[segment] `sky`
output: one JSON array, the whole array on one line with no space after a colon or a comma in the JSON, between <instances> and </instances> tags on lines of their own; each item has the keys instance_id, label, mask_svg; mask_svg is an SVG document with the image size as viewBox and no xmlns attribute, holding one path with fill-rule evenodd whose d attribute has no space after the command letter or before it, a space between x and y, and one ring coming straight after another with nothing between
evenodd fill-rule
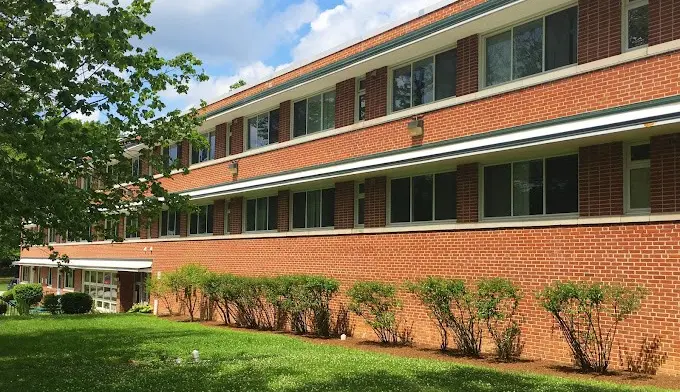
<instances>
[{"instance_id":1,"label":"sky","mask_svg":"<svg viewBox=\"0 0 680 392\"><path fill-rule=\"evenodd\" d=\"M240 79L252 84L291 64L306 60L373 31L387 24L400 20L443 0L190 0L155 0L147 22L156 28L155 33L143 39L143 45L156 47L163 56L170 57L185 52L191 52L203 61L204 69L211 79L207 82L192 84L188 95L179 95L173 92L166 92L163 97L169 108L185 109L203 100L209 101L228 92L229 86Z\"/></svg>"}]
</instances>

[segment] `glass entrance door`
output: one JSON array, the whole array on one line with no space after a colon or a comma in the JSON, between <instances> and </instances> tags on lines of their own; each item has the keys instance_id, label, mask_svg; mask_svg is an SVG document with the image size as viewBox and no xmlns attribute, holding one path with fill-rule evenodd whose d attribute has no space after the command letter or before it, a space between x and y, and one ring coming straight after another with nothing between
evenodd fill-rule
<instances>
[{"instance_id":1,"label":"glass entrance door","mask_svg":"<svg viewBox=\"0 0 680 392\"><path fill-rule=\"evenodd\" d=\"M97 271L85 270L83 278L83 292L88 293L93 299L95 308L99 311L113 313L117 311L118 283L118 277L116 272L108 271Z\"/></svg>"}]
</instances>

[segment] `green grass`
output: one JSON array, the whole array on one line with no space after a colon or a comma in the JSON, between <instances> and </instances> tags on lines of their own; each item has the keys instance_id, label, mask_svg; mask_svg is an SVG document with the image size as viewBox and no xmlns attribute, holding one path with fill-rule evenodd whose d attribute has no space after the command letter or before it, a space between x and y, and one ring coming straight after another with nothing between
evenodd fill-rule
<instances>
[{"instance_id":1,"label":"green grass","mask_svg":"<svg viewBox=\"0 0 680 392\"><path fill-rule=\"evenodd\" d=\"M405 358L326 345L319 345L286 336L206 327L196 324L174 322L143 315L93 315L68 317L0 318L0 390L13 391L190 391L393 391L555 391L630 391L635 389L615 385L550 377L520 375L432 360ZM189 360L193 349L200 350L202 362L196 365ZM174 363L177 357L184 359L180 365Z\"/></svg>"},{"instance_id":2,"label":"green grass","mask_svg":"<svg viewBox=\"0 0 680 392\"><path fill-rule=\"evenodd\" d=\"M8 283L11 281L12 277L0 277L0 292L3 291L5 291L7 288Z\"/></svg>"}]
</instances>

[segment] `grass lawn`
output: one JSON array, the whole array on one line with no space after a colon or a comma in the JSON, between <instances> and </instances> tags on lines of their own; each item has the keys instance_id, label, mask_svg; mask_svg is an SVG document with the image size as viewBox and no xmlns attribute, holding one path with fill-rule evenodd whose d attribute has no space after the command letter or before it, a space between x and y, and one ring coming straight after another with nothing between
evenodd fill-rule
<instances>
[{"instance_id":1,"label":"grass lawn","mask_svg":"<svg viewBox=\"0 0 680 392\"><path fill-rule=\"evenodd\" d=\"M94 315L75 317L0 318L0 390L7 391L203 391L531 391L630 391L635 389L605 384L550 377L513 374L433 360L405 358L326 345L319 345L286 336L207 327L196 324L175 322L142 315ZM190 359L192 349L200 350L202 362L194 364ZM179 357L183 359L180 365L174 361Z\"/></svg>"},{"instance_id":2,"label":"grass lawn","mask_svg":"<svg viewBox=\"0 0 680 392\"><path fill-rule=\"evenodd\" d=\"M7 289L7 286L13 277L0 277L0 291L3 291Z\"/></svg>"}]
</instances>

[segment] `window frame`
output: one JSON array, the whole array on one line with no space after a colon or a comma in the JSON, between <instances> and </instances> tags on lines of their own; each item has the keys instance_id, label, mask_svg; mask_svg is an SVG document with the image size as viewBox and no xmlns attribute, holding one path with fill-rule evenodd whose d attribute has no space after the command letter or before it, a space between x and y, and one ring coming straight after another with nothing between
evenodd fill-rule
<instances>
[{"instance_id":1,"label":"window frame","mask_svg":"<svg viewBox=\"0 0 680 392\"><path fill-rule=\"evenodd\" d=\"M58 284L62 289L67 290L74 290L75 286L75 278L74 269L68 268L58 273L58 278L61 279L61 284ZM68 284L70 275L70 285Z\"/></svg>"},{"instance_id":2,"label":"window frame","mask_svg":"<svg viewBox=\"0 0 680 392\"><path fill-rule=\"evenodd\" d=\"M546 17L574 7L577 7L577 29L578 27L578 2L571 2L567 5L561 5L546 12L529 17L524 18L488 32L479 36L478 51L479 77L478 82L481 90L492 88L538 76L578 66L578 59L573 63L549 70L545 70L546 60L545 52L546 50ZM542 45L543 49L542 62L542 71L537 73L519 78L513 79L514 69L512 63L514 55L514 37L513 33L515 28L539 19L542 19L543 24L542 31ZM511 77L508 81L491 85L487 85L486 80L486 67L487 63L486 59L487 39L509 31L511 32L511 46L510 55ZM578 35L577 37L577 46L578 44Z\"/></svg>"},{"instance_id":3,"label":"window frame","mask_svg":"<svg viewBox=\"0 0 680 392\"><path fill-rule=\"evenodd\" d=\"M124 238L127 240L141 239L141 227L138 216L126 215L124 221ZM132 220L135 219L137 220L137 231L131 234L136 234L136 236L128 236L129 234L127 228L128 230L128 219Z\"/></svg>"},{"instance_id":4,"label":"window frame","mask_svg":"<svg viewBox=\"0 0 680 392\"><path fill-rule=\"evenodd\" d=\"M317 188L294 191L290 191L289 210L289 229L292 231L310 231L329 230L335 228L335 219L332 226L321 226L323 223L323 213L324 209L323 192L325 190L333 189L335 192L335 186L318 187ZM319 217L320 221L320 227L308 227L308 208L307 204L308 198L306 195L305 214L305 228L294 228L294 195L300 193L307 193L319 191L321 196ZM334 193L333 207L334 209L337 195Z\"/></svg>"},{"instance_id":5,"label":"window frame","mask_svg":"<svg viewBox=\"0 0 680 392\"><path fill-rule=\"evenodd\" d=\"M170 215L171 213L175 214L175 222L181 225L181 218L177 217L179 213L181 217L181 212L174 210L165 209L161 213L159 219L159 230L158 234L159 238L173 238L180 237L180 228L178 224L174 232L177 234L168 235L170 234L163 235L163 213L167 211L168 219L167 223L170 223ZM166 227L166 232L170 232L169 231Z\"/></svg>"},{"instance_id":6,"label":"window frame","mask_svg":"<svg viewBox=\"0 0 680 392\"><path fill-rule=\"evenodd\" d=\"M193 162L194 149L192 144L190 142L189 149L189 166L194 165L211 161L216 159L217 140L216 139L217 133L215 128L210 131L200 135L206 137L208 144L208 158L205 160L197 162ZM211 137L215 139L215 148L212 148ZM200 151L206 150L200 148L199 153L200 156ZM180 157L181 160L181 154Z\"/></svg>"},{"instance_id":7,"label":"window frame","mask_svg":"<svg viewBox=\"0 0 680 392\"><path fill-rule=\"evenodd\" d=\"M640 141L624 144L624 214L635 215L643 215L651 213L651 194L650 197L650 207L644 208L630 208L631 199L630 195L631 185L631 180L630 175L632 170L646 168L650 170L650 176L651 174L651 149L650 152L650 159L632 162L631 151L632 147L644 145L651 145L649 140L645 141ZM651 191L651 183L650 185L650 193Z\"/></svg>"},{"instance_id":8,"label":"window frame","mask_svg":"<svg viewBox=\"0 0 680 392\"><path fill-rule=\"evenodd\" d=\"M51 267L46 267L48 272L46 279L46 286L52 288L53 280L53 272Z\"/></svg>"},{"instance_id":9,"label":"window frame","mask_svg":"<svg viewBox=\"0 0 680 392\"><path fill-rule=\"evenodd\" d=\"M168 167L175 165L178 160L180 164L182 160L182 145L179 143L173 143L161 148L161 154L163 158L164 164ZM170 162L170 151L174 146L177 150L177 157ZM167 150L167 155L165 154ZM191 155L191 148L190 153Z\"/></svg>"},{"instance_id":10,"label":"window frame","mask_svg":"<svg viewBox=\"0 0 680 392\"><path fill-rule=\"evenodd\" d=\"M187 225L187 235L196 237L207 236L212 236L214 233L214 222L212 222L212 231L208 231L208 229L211 224L210 220L208 219L209 215L209 209L213 207L213 221L214 219L214 204L205 204L203 205L197 206L201 209L205 208L206 222L205 232L200 234L197 225L197 233L191 233L191 227L192 215L203 212L192 212L188 214ZM198 219L197 224L198 226Z\"/></svg>"},{"instance_id":11,"label":"window frame","mask_svg":"<svg viewBox=\"0 0 680 392\"><path fill-rule=\"evenodd\" d=\"M365 202L366 188L366 184L364 180L360 181L355 181L354 198L354 226L362 229L365 225ZM364 200L364 223L359 222L359 200ZM362 184L364 187L364 191L362 194L360 191L360 187Z\"/></svg>"},{"instance_id":12,"label":"window frame","mask_svg":"<svg viewBox=\"0 0 680 392\"><path fill-rule=\"evenodd\" d=\"M621 28L622 38L621 45L622 43L622 53L633 51L639 49L647 48L649 45L649 34L648 37L648 43L646 44L630 48L628 47L629 31L629 11L645 6L649 6L649 0L635 0L631 1L627 0L622 0L622 4L621 8L622 12L622 24ZM649 15L648 16L648 28L649 26Z\"/></svg>"},{"instance_id":13,"label":"window frame","mask_svg":"<svg viewBox=\"0 0 680 392\"><path fill-rule=\"evenodd\" d=\"M367 79L365 75L363 75L356 78L355 95L355 123L359 122L366 121L366 118L360 118L360 98L363 97L365 101L366 97L366 87ZM364 87L365 88L361 89L361 84L362 80L364 83ZM368 107L367 104L368 104L366 101L366 108Z\"/></svg>"},{"instance_id":14,"label":"window frame","mask_svg":"<svg viewBox=\"0 0 680 392\"><path fill-rule=\"evenodd\" d=\"M457 167L453 167L452 169L445 169L434 171L417 171L412 174L399 176L387 177L386 192L386 204L387 208L386 213L386 218L387 226L393 227L444 224L457 223L457 217L453 219L440 220L436 220L436 197L434 176L438 174L451 173L455 173L457 179ZM410 179L410 186L409 188L412 195L413 189L413 177L428 176L428 175L433 177L432 186L433 195L432 202L432 220L426 221L413 221L413 199L410 194L409 214L410 218L410 222L391 222L391 210L392 206L391 202L392 190L392 180L397 180L406 178Z\"/></svg>"},{"instance_id":15,"label":"window frame","mask_svg":"<svg viewBox=\"0 0 680 392\"><path fill-rule=\"evenodd\" d=\"M134 180L135 177L140 178L142 177L141 164L141 160L140 156L135 156L131 158L131 174ZM135 165L137 168L137 173L135 176Z\"/></svg>"},{"instance_id":16,"label":"window frame","mask_svg":"<svg viewBox=\"0 0 680 392\"><path fill-rule=\"evenodd\" d=\"M278 232L278 203L277 206L277 227L273 229L269 228L269 221L270 197L276 197L278 202L278 193L274 194L269 194L247 198L243 197L243 205L242 210L244 213L242 233L265 233ZM256 200L266 198L267 200L267 209L266 213L267 221L267 230L257 230L257 209L256 212L255 222L256 226L256 230L247 230L247 214L248 216L247 202L250 200ZM256 203L256 209L257 207L257 201Z\"/></svg>"},{"instance_id":17,"label":"window frame","mask_svg":"<svg viewBox=\"0 0 680 392\"><path fill-rule=\"evenodd\" d=\"M281 133L281 114L280 107L273 107L269 109L248 117L245 117L243 123L244 128L243 133L244 131L244 151L255 150L280 142L276 139L273 143L270 139L271 127L270 129L271 117L271 112L279 110L279 128L278 132ZM250 147L249 144L250 140L249 127L249 121L253 119L266 114L268 118L268 130L267 134L268 142L266 145L255 147ZM293 105L291 105L291 115L292 113L292 109ZM291 123L293 121L291 118Z\"/></svg>"},{"instance_id":18,"label":"window frame","mask_svg":"<svg viewBox=\"0 0 680 392\"><path fill-rule=\"evenodd\" d=\"M402 112L413 109L416 107L421 107L448 99L452 99L458 97L455 95L437 100L436 97L436 56L454 49L457 50L457 44L453 44L430 52L427 54L412 58L389 67L388 72L387 88L388 92L388 113L395 113ZM393 92L394 88L393 84L394 71L409 65L411 66L411 79L413 76L413 64L428 58L432 58L433 62L433 101L423 104L417 106L413 106L413 83L411 83L411 92L410 94L411 106L397 111L394 110L394 105ZM458 65L456 65L456 77L458 77L457 72Z\"/></svg>"},{"instance_id":19,"label":"window frame","mask_svg":"<svg viewBox=\"0 0 680 392\"><path fill-rule=\"evenodd\" d=\"M571 156L575 155L577 158L577 163L580 156L577 150L572 152L566 152L554 155L544 155L522 159L517 159L510 161L502 161L480 165L478 176L478 210L480 222L487 222L510 221L519 219L524 220L544 220L547 218L552 219L569 218L578 217L580 210L580 195L578 192L578 186L581 179L577 176L577 208L575 212L551 214L546 213L547 206L546 179L547 172L545 167L547 159ZM536 160L542 160L543 168L543 213L534 215L513 215L514 211L514 190L513 186L514 164L525 162L534 161ZM484 168L492 166L507 165L508 163L511 167L510 178L510 199L511 215L500 217L485 217L485 209ZM577 172L578 170L578 162L577 164Z\"/></svg>"},{"instance_id":20,"label":"window frame","mask_svg":"<svg viewBox=\"0 0 680 392\"><path fill-rule=\"evenodd\" d=\"M33 272L32 271L33 267L31 266L22 265L21 268L22 268L21 273L21 280L20 278L21 283L32 283Z\"/></svg>"},{"instance_id":21,"label":"window frame","mask_svg":"<svg viewBox=\"0 0 680 392\"><path fill-rule=\"evenodd\" d=\"M331 87L303 97L299 99L292 101L290 109L290 140L301 138L312 135L335 129L335 123L332 128L324 129L323 128L324 111L323 108L323 95L327 93L332 92L336 93L336 101L337 99L337 92L335 87ZM308 125L309 119L306 115L305 130L305 134L303 135L295 136L295 104L302 101L306 101L306 113L308 113L308 99L321 95L321 100L322 104L321 109L321 115L320 120L321 128L319 131L310 133L308 131Z\"/></svg>"},{"instance_id":22,"label":"window frame","mask_svg":"<svg viewBox=\"0 0 680 392\"><path fill-rule=\"evenodd\" d=\"M101 312L110 313L117 313L117 302L120 295L118 288L119 279L117 271L87 270L83 270L81 280L81 291L90 294L90 290L94 288L96 293L100 291L97 289L102 289L102 293L108 287L110 295L115 289L116 295L116 299L111 299L111 295L108 300L98 296L92 296L93 300L93 307L94 307ZM111 274L111 280L108 284L104 282L103 278L107 273ZM98 283L96 278L92 279L92 275L98 276L101 272L102 276L102 283ZM104 304L109 304L109 309L104 308ZM87 275L91 276L89 280L86 279Z\"/></svg>"}]
</instances>

